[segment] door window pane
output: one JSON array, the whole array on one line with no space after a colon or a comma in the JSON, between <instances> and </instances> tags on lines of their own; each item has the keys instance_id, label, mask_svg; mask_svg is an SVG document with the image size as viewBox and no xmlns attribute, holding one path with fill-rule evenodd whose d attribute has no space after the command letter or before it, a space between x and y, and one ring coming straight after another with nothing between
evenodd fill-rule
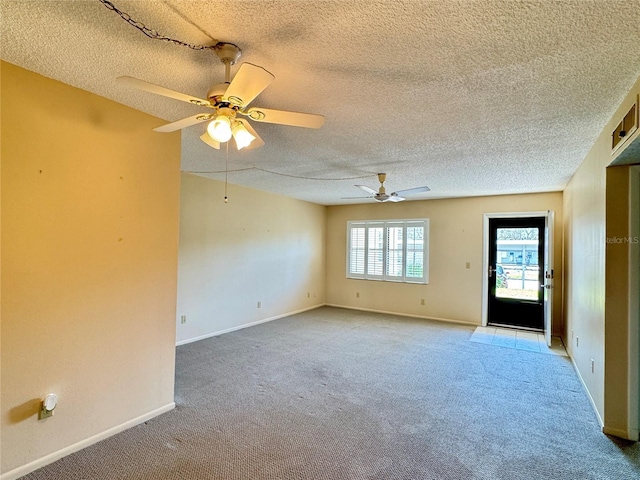
<instances>
[{"instance_id":1,"label":"door window pane","mask_svg":"<svg viewBox=\"0 0 640 480\"><path fill-rule=\"evenodd\" d=\"M539 294L539 274L540 268L538 254L540 232L537 227L530 228L497 228L496 252L496 297L531 300L538 300Z\"/></svg>"}]
</instances>

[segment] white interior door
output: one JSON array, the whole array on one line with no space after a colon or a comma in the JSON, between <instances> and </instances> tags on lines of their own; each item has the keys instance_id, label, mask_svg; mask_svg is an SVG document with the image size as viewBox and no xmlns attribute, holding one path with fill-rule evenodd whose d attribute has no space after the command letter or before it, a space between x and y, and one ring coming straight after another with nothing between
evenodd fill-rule
<instances>
[{"instance_id":1,"label":"white interior door","mask_svg":"<svg viewBox=\"0 0 640 480\"><path fill-rule=\"evenodd\" d=\"M545 220L545 241L544 264L545 278L544 287L544 332L547 345L551 347L552 331L553 325L552 321L553 313L553 301L554 271L553 266L554 262L553 255L553 245L554 241L553 237L554 215L554 211L548 211Z\"/></svg>"}]
</instances>

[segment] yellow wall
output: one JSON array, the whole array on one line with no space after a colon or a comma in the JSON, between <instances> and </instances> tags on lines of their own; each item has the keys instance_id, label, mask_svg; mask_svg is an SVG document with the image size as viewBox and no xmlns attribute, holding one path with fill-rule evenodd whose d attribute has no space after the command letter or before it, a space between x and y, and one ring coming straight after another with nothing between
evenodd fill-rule
<instances>
[{"instance_id":1,"label":"yellow wall","mask_svg":"<svg viewBox=\"0 0 640 480\"><path fill-rule=\"evenodd\" d=\"M23 473L108 432L172 407L175 347L176 276L178 240L180 135L160 135L150 131L158 120L127 107L2 62L1 114L2 195L1 420L2 472ZM52 391L60 397L53 417L40 421L36 418L40 399Z\"/></svg>"},{"instance_id":2,"label":"yellow wall","mask_svg":"<svg viewBox=\"0 0 640 480\"><path fill-rule=\"evenodd\" d=\"M562 193L548 193L450 199L329 207L327 225L327 303L336 305L479 324L482 318L483 246L483 214L488 213L540 211L553 210L556 214L555 242L556 276L554 306L554 328L559 332L562 325L562 233ZM430 230L429 285L420 285L362 280L346 279L346 228L348 220L426 218L430 218ZM471 269L466 269L466 262L470 262ZM421 299L425 299L425 306L421 305Z\"/></svg>"},{"instance_id":3,"label":"yellow wall","mask_svg":"<svg viewBox=\"0 0 640 480\"><path fill-rule=\"evenodd\" d=\"M627 369L620 369L617 356L628 344L628 336L617 328L616 322L622 319L608 321L610 330L606 330L605 322L607 269L605 260L606 254L607 166L612 162L611 147L611 133L640 93L640 80L639 78L610 121L605 126L583 162L575 173L565 189L564 196L565 266L565 297L566 345L602 422L609 431L625 437L627 427L626 392L620 391L620 385L626 386ZM611 188L620 180L618 173L613 173ZM630 143L639 137L637 132L626 141ZM610 383L610 389L606 393L605 378L606 368L606 382ZM605 350L605 336L611 348ZM609 205L610 214L615 211L615 206ZM590 370L592 358L594 362L594 371ZM609 271L609 278L611 282L613 272ZM613 299L608 303L613 307Z\"/></svg>"},{"instance_id":4,"label":"yellow wall","mask_svg":"<svg viewBox=\"0 0 640 480\"><path fill-rule=\"evenodd\" d=\"M605 307L605 424L610 432L613 429L622 431L626 430L626 419L629 406L627 402L627 375L618 375L619 371L627 372L631 356L629 350L620 344L621 339L629 338L629 319L631 303L628 295L638 295L638 291L630 292L629 281L632 270L636 265L630 263L633 252L638 250L638 244L625 240L631 240L629 198L631 183L629 166L616 166L607 169L606 190L606 247L605 262L606 268ZM615 350L615 356L606 354ZM639 375L636 368L635 375Z\"/></svg>"},{"instance_id":5,"label":"yellow wall","mask_svg":"<svg viewBox=\"0 0 640 480\"><path fill-rule=\"evenodd\" d=\"M224 203L224 184L218 181L183 173L181 189L180 241L178 287L177 333L179 344L240 327L322 305L324 301L325 261L324 249L325 235L325 207L273 194L233 185L228 187L229 203ZM180 321L181 315L187 315L186 324Z\"/></svg>"}]
</instances>

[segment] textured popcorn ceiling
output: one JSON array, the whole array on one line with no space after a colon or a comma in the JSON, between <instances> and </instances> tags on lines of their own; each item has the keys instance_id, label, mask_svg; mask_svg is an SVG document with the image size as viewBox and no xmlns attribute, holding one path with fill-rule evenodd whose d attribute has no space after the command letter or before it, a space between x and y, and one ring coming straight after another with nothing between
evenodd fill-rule
<instances>
[{"instance_id":1,"label":"textured popcorn ceiling","mask_svg":"<svg viewBox=\"0 0 640 480\"><path fill-rule=\"evenodd\" d=\"M427 184L432 191L412 198L419 199L562 190L640 73L640 0L446 1L291 0L271 1L111 0L120 9L162 34L188 42L212 45L219 41L233 42L243 49L242 60L265 67L277 78L251 105L323 114L327 122L320 130L252 123L267 145L253 151L229 150L229 182L327 205L361 202L340 197L361 195L355 183L377 188L376 172L386 172L388 192ZM41 74L128 105L170 121L193 115L204 109L118 85L114 78L128 75L203 98L210 86L224 80L224 67L211 50L196 51L146 37L96 0L1 0L2 59ZM205 126L197 125L182 131L182 170L197 172L224 171L226 152L213 150L198 139ZM224 179L224 174L204 174L213 178Z\"/></svg>"}]
</instances>

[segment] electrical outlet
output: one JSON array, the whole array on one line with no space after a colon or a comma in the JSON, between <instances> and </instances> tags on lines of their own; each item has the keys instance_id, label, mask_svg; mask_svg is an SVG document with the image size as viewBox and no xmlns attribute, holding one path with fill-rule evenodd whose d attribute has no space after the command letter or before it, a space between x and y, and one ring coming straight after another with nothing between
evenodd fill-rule
<instances>
[{"instance_id":1,"label":"electrical outlet","mask_svg":"<svg viewBox=\"0 0 640 480\"><path fill-rule=\"evenodd\" d=\"M470 269L470 264L471 266L470 262L466 262L465 267L466 269Z\"/></svg>"},{"instance_id":2,"label":"electrical outlet","mask_svg":"<svg viewBox=\"0 0 640 480\"><path fill-rule=\"evenodd\" d=\"M307 293L307 298L310 298L310 292Z\"/></svg>"},{"instance_id":3,"label":"electrical outlet","mask_svg":"<svg viewBox=\"0 0 640 480\"><path fill-rule=\"evenodd\" d=\"M421 305L425 305L425 299L421 299Z\"/></svg>"},{"instance_id":4,"label":"electrical outlet","mask_svg":"<svg viewBox=\"0 0 640 480\"><path fill-rule=\"evenodd\" d=\"M579 347L579 337L576 337L576 347Z\"/></svg>"},{"instance_id":5,"label":"electrical outlet","mask_svg":"<svg viewBox=\"0 0 640 480\"><path fill-rule=\"evenodd\" d=\"M594 373L595 371L595 363L594 359L591 359L591 373Z\"/></svg>"},{"instance_id":6,"label":"electrical outlet","mask_svg":"<svg viewBox=\"0 0 640 480\"><path fill-rule=\"evenodd\" d=\"M360 293L358 292L356 292L356 298L359 298L360 297Z\"/></svg>"},{"instance_id":7,"label":"electrical outlet","mask_svg":"<svg viewBox=\"0 0 640 480\"><path fill-rule=\"evenodd\" d=\"M187 316L185 315L181 315L181 324L185 324L187 321Z\"/></svg>"},{"instance_id":8,"label":"electrical outlet","mask_svg":"<svg viewBox=\"0 0 640 480\"><path fill-rule=\"evenodd\" d=\"M259 300L257 303L257 308L261 308L261 303Z\"/></svg>"}]
</instances>

